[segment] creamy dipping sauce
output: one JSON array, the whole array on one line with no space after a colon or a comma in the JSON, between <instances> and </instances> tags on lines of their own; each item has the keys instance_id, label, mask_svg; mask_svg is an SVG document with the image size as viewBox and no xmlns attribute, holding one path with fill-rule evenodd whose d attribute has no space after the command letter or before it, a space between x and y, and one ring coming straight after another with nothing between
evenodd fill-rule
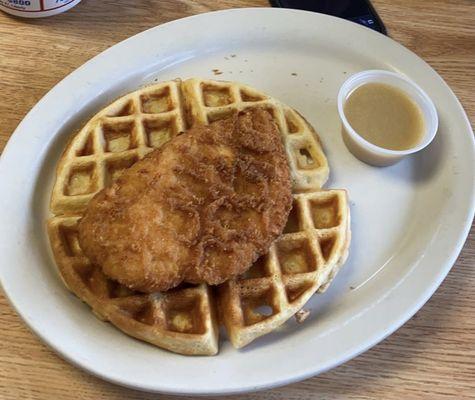
<instances>
[{"instance_id":1,"label":"creamy dipping sauce","mask_svg":"<svg viewBox=\"0 0 475 400\"><path fill-rule=\"evenodd\" d=\"M351 127L361 136L368 141L377 146L392 150L407 150L419 144L424 134L424 121L422 112L417 104L406 94L402 90L390 85L378 83L369 83L356 88L349 96L344 106L344 113Z\"/></svg>"}]
</instances>

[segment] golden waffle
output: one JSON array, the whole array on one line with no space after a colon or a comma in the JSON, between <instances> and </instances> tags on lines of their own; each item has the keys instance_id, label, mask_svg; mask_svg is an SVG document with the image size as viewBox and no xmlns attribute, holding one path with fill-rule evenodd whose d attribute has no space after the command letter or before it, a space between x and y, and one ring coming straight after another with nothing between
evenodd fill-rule
<instances>
[{"instance_id":1,"label":"golden waffle","mask_svg":"<svg viewBox=\"0 0 475 400\"><path fill-rule=\"evenodd\" d=\"M214 311L214 294L206 285L176 289L167 293L147 295L131 291L109 279L82 254L77 238L77 222L92 196L112 181L126 168L194 123L208 123L227 116L232 112L255 106L265 107L270 110L280 130L286 148L293 180L293 191L319 190L328 177L328 164L313 128L297 112L250 87L235 83L190 79L183 82L178 80L166 82L144 88L120 98L94 116L70 141L59 161L50 206L53 216L48 222L48 232L55 259L66 286L81 299L87 303L100 318L111 322L124 332L137 338L178 353L211 355L217 352L217 320ZM268 320L283 322L300 308L316 289L324 288L345 257L342 252L338 263L332 265L336 255L322 264L321 258L307 261L313 265L318 265L319 274L309 272L306 276L311 283L312 276L319 280L313 285L317 288L294 294L289 309L279 308L279 316ZM225 302L235 303L234 295L222 287L218 292ZM227 327L240 338L241 325L232 326L232 320L227 320ZM322 194L308 193L295 196L297 205L307 196ZM318 257L317 245L309 244L313 256ZM267 326L258 334L253 334L251 340L270 330ZM269 258L277 256L275 244L272 248ZM243 331L249 338L251 330L247 325ZM261 319L253 325L263 327ZM298 234L288 232L285 236Z\"/></svg>"},{"instance_id":2,"label":"golden waffle","mask_svg":"<svg viewBox=\"0 0 475 400\"><path fill-rule=\"evenodd\" d=\"M147 153L161 145L173 137L186 130L185 107L188 125L195 123L208 123L225 117L236 111L257 106L267 108L273 115L282 135L289 161L294 191L317 190L326 182L329 172L328 164L320 145L318 137L311 126L295 111L274 99L247 86L231 82L206 81L195 79L189 79L183 82L176 80L150 86L123 96L94 116L68 144L57 167L57 175L52 194L50 208L54 215L74 215L83 211L94 194L110 183L122 170L130 166Z\"/></svg>"},{"instance_id":3,"label":"golden waffle","mask_svg":"<svg viewBox=\"0 0 475 400\"><path fill-rule=\"evenodd\" d=\"M145 294L132 291L106 277L98 266L92 265L79 246L77 229L78 217L56 217L49 221L48 230L51 246L62 278L67 287L91 307L99 318L109 321L129 335L178 353L193 355L212 355L218 352L218 338L217 325L210 290L206 285L177 289L165 293Z\"/></svg>"},{"instance_id":4,"label":"golden waffle","mask_svg":"<svg viewBox=\"0 0 475 400\"><path fill-rule=\"evenodd\" d=\"M274 330L302 308L309 298L320 288L326 288L347 257L350 239L350 218L346 190L323 190L318 192L298 194L294 195L294 203L288 223L283 235L271 245L269 253L261 258L244 274L237 279L226 282L219 287L219 303L221 317L234 347L241 348L256 338Z\"/></svg>"},{"instance_id":5,"label":"golden waffle","mask_svg":"<svg viewBox=\"0 0 475 400\"><path fill-rule=\"evenodd\" d=\"M207 124L228 117L234 112L256 107L266 108L273 116L281 134L289 162L294 192L320 189L328 178L329 172L328 164L317 135L312 127L298 112L276 100L248 86L232 82L223 82L193 78L183 82L182 87L183 96L186 106L187 121L191 124L198 123Z\"/></svg>"},{"instance_id":6,"label":"golden waffle","mask_svg":"<svg viewBox=\"0 0 475 400\"><path fill-rule=\"evenodd\" d=\"M57 175L52 194L50 207L53 214L77 214L84 210L90 200L94 195L118 176L122 170L129 167L146 154L185 130L180 91L180 81L169 81L132 92L117 100L94 116L68 144L57 167Z\"/></svg>"}]
</instances>

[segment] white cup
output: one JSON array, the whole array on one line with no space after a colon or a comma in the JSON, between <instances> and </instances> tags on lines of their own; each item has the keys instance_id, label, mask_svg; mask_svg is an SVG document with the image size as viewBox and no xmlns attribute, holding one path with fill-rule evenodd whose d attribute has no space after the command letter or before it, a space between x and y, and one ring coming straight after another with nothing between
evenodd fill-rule
<instances>
[{"instance_id":1,"label":"white cup","mask_svg":"<svg viewBox=\"0 0 475 400\"><path fill-rule=\"evenodd\" d=\"M344 141L349 150L359 159L369 164L377 166L386 166L391 165L397 162L407 155L417 152L428 146L434 138L438 128L438 117L436 109L432 101L426 93L416 84L405 77L394 72L379 70L367 70L355 74L348 78L341 87L338 96L337 102L339 115L343 125L342 132ZM344 106L346 101L353 91L362 85L368 83L378 83L387 84L396 87L404 92L420 107L424 121L424 127L425 131L422 140L415 146L409 149L403 150L392 150L380 147L373 144L366 140L355 131L349 123L344 113Z\"/></svg>"},{"instance_id":2,"label":"white cup","mask_svg":"<svg viewBox=\"0 0 475 400\"><path fill-rule=\"evenodd\" d=\"M30 18L38 18L52 16L66 11L78 4L82 0L0 0L0 10L15 16Z\"/></svg>"}]
</instances>

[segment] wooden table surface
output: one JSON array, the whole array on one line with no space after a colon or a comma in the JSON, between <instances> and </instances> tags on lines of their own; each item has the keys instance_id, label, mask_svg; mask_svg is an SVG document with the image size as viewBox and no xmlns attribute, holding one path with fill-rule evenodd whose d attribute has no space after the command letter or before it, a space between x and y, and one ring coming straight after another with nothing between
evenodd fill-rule
<instances>
[{"instance_id":1,"label":"wooden table surface","mask_svg":"<svg viewBox=\"0 0 475 400\"><path fill-rule=\"evenodd\" d=\"M364 354L333 370L317 377L281 388L235 397L241 399L301 399L320 398L329 399L354 398L363 399L468 398L475 395L475 233L472 225L471 234L453 269L430 301L408 322L394 334ZM264 0L193 1L189 0L83 0L76 8L53 18L30 21L10 17L0 12L0 150L2 150L13 130L32 106L55 84L87 60L115 43L150 27L178 18L221 8L268 5ZM461 101L473 124L475 115L475 0L373 0L374 4L387 27L390 36L418 54L434 67L452 88ZM151 399L157 396L123 388L95 378L65 362L42 343L25 326L4 297L0 293L0 399ZM159 396L165 400L173 396Z\"/></svg>"}]
</instances>

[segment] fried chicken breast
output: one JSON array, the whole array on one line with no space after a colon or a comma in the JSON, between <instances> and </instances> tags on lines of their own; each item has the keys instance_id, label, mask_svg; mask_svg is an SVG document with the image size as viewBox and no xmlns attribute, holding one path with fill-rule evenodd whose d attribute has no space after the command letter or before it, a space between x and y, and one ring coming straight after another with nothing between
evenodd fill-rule
<instances>
[{"instance_id":1,"label":"fried chicken breast","mask_svg":"<svg viewBox=\"0 0 475 400\"><path fill-rule=\"evenodd\" d=\"M268 251L269 246L282 232L291 207L291 181L286 156L277 127L268 112L261 108L237 114L229 118L206 125L196 125L184 134L176 137L129 168L109 187L105 188L92 199L79 225L79 242L87 257L101 268L106 275L132 289L146 292L163 291L175 287L182 282L218 284L246 271L258 257Z\"/></svg>"}]
</instances>

